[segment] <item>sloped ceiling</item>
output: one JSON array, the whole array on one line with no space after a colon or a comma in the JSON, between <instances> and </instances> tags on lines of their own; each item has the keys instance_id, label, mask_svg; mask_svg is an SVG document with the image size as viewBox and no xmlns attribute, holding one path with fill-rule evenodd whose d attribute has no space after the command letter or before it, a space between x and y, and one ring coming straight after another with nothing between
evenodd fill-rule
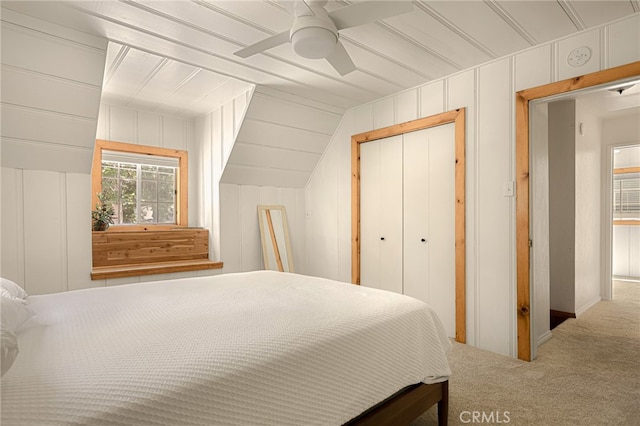
<instances>
[{"instance_id":1,"label":"sloped ceiling","mask_svg":"<svg viewBox=\"0 0 640 426\"><path fill-rule=\"evenodd\" d=\"M111 41L105 72L103 101L169 114L194 118L213 109L254 85L258 87L254 100L249 105L245 122L228 163L237 165L235 172L226 172L225 178L240 183L258 183L271 168L289 170L296 187L309 174L346 109L536 45L639 12L640 0L606 1L561 0L553 1L414 1L413 12L341 31L340 38L356 65L356 71L341 77L325 60L307 60L295 55L289 43L245 59L232 55L235 51L289 28L291 24L290 2L274 0L252 1L187 1L123 0L88 1L3 1L1 6L104 37ZM301 160L287 165L272 149L279 144L290 144L292 140L303 141L314 148L301 147ZM302 114L294 124L287 122L291 117L274 118L267 116L283 105L300 109ZM326 7L329 11L349 5L353 1L328 1Z\"/></svg>"}]
</instances>

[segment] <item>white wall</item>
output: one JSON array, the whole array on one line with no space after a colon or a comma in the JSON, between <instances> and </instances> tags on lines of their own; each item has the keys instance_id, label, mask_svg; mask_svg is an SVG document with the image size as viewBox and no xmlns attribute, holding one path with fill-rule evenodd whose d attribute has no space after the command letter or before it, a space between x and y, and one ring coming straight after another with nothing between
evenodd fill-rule
<instances>
[{"instance_id":1,"label":"white wall","mask_svg":"<svg viewBox=\"0 0 640 426\"><path fill-rule=\"evenodd\" d=\"M197 162L198 176L202 184L200 189L201 203L199 223L212 230L212 258L224 262L222 273L257 270L262 268L261 245L258 224L257 205L261 204L282 205L286 207L290 231L291 246L294 253L294 271L301 272L305 271L303 254L305 245L304 225L304 190L284 187L228 184L220 184L221 177L230 155L253 95L250 91L225 104L221 108L195 120L195 130L198 149L193 160Z\"/></svg>"},{"instance_id":2,"label":"white wall","mask_svg":"<svg viewBox=\"0 0 640 426\"><path fill-rule=\"evenodd\" d=\"M43 21L3 8L1 29L2 53L2 97L1 110L2 166L17 169L46 170L89 174L101 91L107 40L103 39Z\"/></svg>"},{"instance_id":3,"label":"white wall","mask_svg":"<svg viewBox=\"0 0 640 426\"><path fill-rule=\"evenodd\" d=\"M220 184L221 219L221 257L224 262L224 273L259 270L263 268L263 262L257 210L257 205L284 205L286 210L294 268L295 273L305 273L306 269L305 259L303 255L305 251L305 215L304 190L300 188L287 188L267 186L241 185L233 184Z\"/></svg>"},{"instance_id":4,"label":"white wall","mask_svg":"<svg viewBox=\"0 0 640 426\"><path fill-rule=\"evenodd\" d=\"M515 198L503 196L503 186L514 181L515 162L514 95L516 91L640 60L640 41L637 36L640 16L636 15L600 28L594 29L479 66L355 108L347 112L306 187L307 223L307 267L310 274L346 281L350 281L351 260L350 135L461 107L467 107L466 153L467 263L467 336L469 344L511 356L517 356L515 301L516 284L515 253ZM584 45L592 49L592 58L586 65L576 68L569 66L565 58L572 49Z\"/></svg>"},{"instance_id":5,"label":"white wall","mask_svg":"<svg viewBox=\"0 0 640 426\"><path fill-rule=\"evenodd\" d=\"M530 106L531 110L530 128L531 200L535 212L531 217L531 232L533 244L531 252L531 272L533 327L533 336L535 340L532 344L534 351L533 358L536 358L537 346L551 337L550 328L550 260L549 237L549 186L548 107L548 102L535 102Z\"/></svg>"},{"instance_id":6,"label":"white wall","mask_svg":"<svg viewBox=\"0 0 640 426\"><path fill-rule=\"evenodd\" d=\"M255 269L254 253L260 250L260 241L249 237L253 222L246 221L241 228L224 227L230 248L226 250L221 246L219 179L233 147L251 97L251 92L244 93L211 113L192 120L99 103L106 52L107 41L3 9L2 36L2 236L1 274L24 286L31 295L106 285ZM210 258L224 261L225 269L94 281L90 280L91 260L90 205L91 163L95 138L185 150L189 152L189 224L210 229ZM227 208L226 214L231 224L238 217L254 217L257 227L256 203L285 204L292 223L292 244L301 254L304 246L304 197L302 192L270 187L260 188L260 196L251 201L252 188L235 187L244 203ZM236 244L243 239L244 261L238 262L234 256ZM304 270L304 257L296 253L296 271ZM227 265L221 252L229 253L230 261ZM47 205L47 216L42 215L42 207Z\"/></svg>"},{"instance_id":7,"label":"white wall","mask_svg":"<svg viewBox=\"0 0 640 426\"><path fill-rule=\"evenodd\" d=\"M0 274L20 284L31 294L47 293L91 286L89 274L91 264L90 227L90 171L107 44L105 40L2 8L2 102L1 106L2 190L1 224L2 244Z\"/></svg>"},{"instance_id":8,"label":"white wall","mask_svg":"<svg viewBox=\"0 0 640 426\"><path fill-rule=\"evenodd\" d=\"M199 181L200 172L198 161L193 161L191 157L197 160L197 147L193 120L142 111L106 104L101 104L97 129L96 139L165 148L183 150L189 152L189 214L188 221L190 226L202 226L198 213L200 204Z\"/></svg>"},{"instance_id":9,"label":"white wall","mask_svg":"<svg viewBox=\"0 0 640 426\"><path fill-rule=\"evenodd\" d=\"M601 195L600 191L602 176L601 163L602 137L601 120L597 117L578 99L576 103L575 156L575 265L575 312L578 316L596 303L601 300L601 264L600 260L601 236Z\"/></svg>"},{"instance_id":10,"label":"white wall","mask_svg":"<svg viewBox=\"0 0 640 426\"><path fill-rule=\"evenodd\" d=\"M576 156L575 131L575 100L570 99L549 103L548 107L549 119L549 138L548 142L549 162L549 242L550 274L550 309L574 314L575 310L575 237L576 201L575 196L576 186L576 177L575 160Z\"/></svg>"}]
</instances>

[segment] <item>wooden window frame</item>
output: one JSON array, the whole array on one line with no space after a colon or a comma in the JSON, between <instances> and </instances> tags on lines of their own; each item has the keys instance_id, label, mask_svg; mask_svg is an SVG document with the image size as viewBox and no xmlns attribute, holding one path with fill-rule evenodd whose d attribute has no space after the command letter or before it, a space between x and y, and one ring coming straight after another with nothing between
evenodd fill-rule
<instances>
[{"instance_id":1,"label":"wooden window frame","mask_svg":"<svg viewBox=\"0 0 640 426\"><path fill-rule=\"evenodd\" d=\"M187 151L112 141L102 140L98 139L96 142L93 157L91 182L92 188L91 207L92 211L98 200L96 195L102 191L102 176L101 172L102 154L103 150L133 153L147 155L154 155L168 157L177 158L179 163L179 171L176 184L177 191L176 216L176 224L146 224L124 225L112 225L107 232L110 230L115 231L121 231L128 230L132 231L149 230L166 230L188 226L188 155Z\"/></svg>"}]
</instances>

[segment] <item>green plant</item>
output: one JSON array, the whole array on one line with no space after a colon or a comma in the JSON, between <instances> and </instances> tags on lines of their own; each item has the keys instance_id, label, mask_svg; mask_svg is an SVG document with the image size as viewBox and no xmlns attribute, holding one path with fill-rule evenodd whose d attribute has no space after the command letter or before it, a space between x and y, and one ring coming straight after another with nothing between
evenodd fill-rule
<instances>
[{"instance_id":1,"label":"green plant","mask_svg":"<svg viewBox=\"0 0 640 426\"><path fill-rule=\"evenodd\" d=\"M102 192L97 194L98 201L96 204L96 210L91 211L92 223L92 229L95 231L103 231L109 228L110 225L114 223L113 216L115 213L113 206L105 199L105 196Z\"/></svg>"}]
</instances>

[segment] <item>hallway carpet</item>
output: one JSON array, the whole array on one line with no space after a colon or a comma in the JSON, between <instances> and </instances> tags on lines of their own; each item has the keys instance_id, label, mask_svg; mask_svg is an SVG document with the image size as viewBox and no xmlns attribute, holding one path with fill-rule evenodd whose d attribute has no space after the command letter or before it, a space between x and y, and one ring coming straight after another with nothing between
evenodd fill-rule
<instances>
[{"instance_id":1,"label":"hallway carpet","mask_svg":"<svg viewBox=\"0 0 640 426\"><path fill-rule=\"evenodd\" d=\"M570 318L552 331L553 337L539 348L537 360L528 363L455 342L449 358L453 374L450 380L449 425L495 424L555 426L594 425L640 426L640 282L615 281L614 286L614 300L600 302L576 319ZM413 426L437 425L435 406L414 422Z\"/></svg>"}]
</instances>

